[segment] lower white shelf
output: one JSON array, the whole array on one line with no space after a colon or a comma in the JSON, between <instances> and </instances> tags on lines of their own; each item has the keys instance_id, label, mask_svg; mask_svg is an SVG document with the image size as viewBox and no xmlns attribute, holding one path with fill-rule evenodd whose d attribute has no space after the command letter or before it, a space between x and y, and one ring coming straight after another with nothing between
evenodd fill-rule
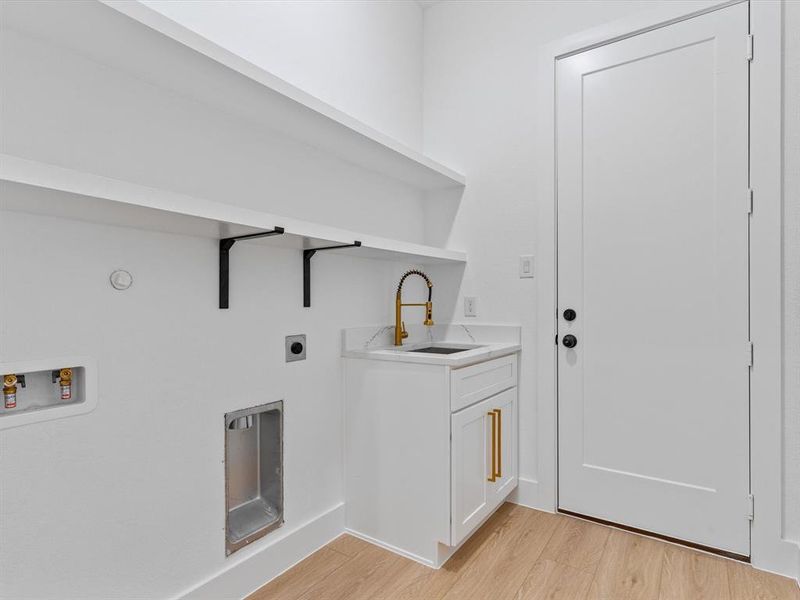
<instances>
[{"instance_id":1,"label":"lower white shelf","mask_svg":"<svg viewBox=\"0 0 800 600\"><path fill-rule=\"evenodd\" d=\"M0 406L0 430L47 421L75 416L91 412L97 406L97 375L96 362L92 358L71 356L34 360L0 363L0 374L3 378L3 402ZM69 373L60 373L66 369Z\"/></svg>"},{"instance_id":2,"label":"lower white shelf","mask_svg":"<svg viewBox=\"0 0 800 600\"><path fill-rule=\"evenodd\" d=\"M222 239L283 227L286 234L258 242L281 247L308 249L323 246L351 244L356 240L362 243L355 256L387 260L407 260L416 264L465 263L467 256L463 252L369 235L180 194L5 154L0 154L0 182L3 186L0 209L67 218L90 222Z\"/></svg>"}]
</instances>

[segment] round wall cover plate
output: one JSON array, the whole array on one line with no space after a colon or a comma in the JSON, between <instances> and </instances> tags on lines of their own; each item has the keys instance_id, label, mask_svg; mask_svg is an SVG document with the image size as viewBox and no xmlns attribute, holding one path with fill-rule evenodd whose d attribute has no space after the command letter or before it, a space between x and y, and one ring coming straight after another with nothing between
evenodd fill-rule
<instances>
[{"instance_id":1,"label":"round wall cover plate","mask_svg":"<svg viewBox=\"0 0 800 600\"><path fill-rule=\"evenodd\" d=\"M109 277L112 287L118 290L127 290L132 285L133 279L131 274L125 270L115 270Z\"/></svg>"}]
</instances>

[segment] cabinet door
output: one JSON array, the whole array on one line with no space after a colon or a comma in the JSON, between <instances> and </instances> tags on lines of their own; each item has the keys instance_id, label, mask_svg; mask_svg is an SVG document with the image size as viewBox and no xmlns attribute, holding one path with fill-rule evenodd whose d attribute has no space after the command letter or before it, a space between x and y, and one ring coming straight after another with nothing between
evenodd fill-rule
<instances>
[{"instance_id":1,"label":"cabinet door","mask_svg":"<svg viewBox=\"0 0 800 600\"><path fill-rule=\"evenodd\" d=\"M491 408L492 397L451 415L451 545L455 545L462 541L472 529L478 525L492 510L493 493L489 486L493 471L492 458L492 425Z\"/></svg>"},{"instance_id":2,"label":"cabinet door","mask_svg":"<svg viewBox=\"0 0 800 600\"><path fill-rule=\"evenodd\" d=\"M497 471L498 475L495 482L490 483L490 510L501 504L506 497L517 485L517 408L517 394L518 388L514 387L498 394L488 399L490 405L489 410L497 411Z\"/></svg>"}]
</instances>

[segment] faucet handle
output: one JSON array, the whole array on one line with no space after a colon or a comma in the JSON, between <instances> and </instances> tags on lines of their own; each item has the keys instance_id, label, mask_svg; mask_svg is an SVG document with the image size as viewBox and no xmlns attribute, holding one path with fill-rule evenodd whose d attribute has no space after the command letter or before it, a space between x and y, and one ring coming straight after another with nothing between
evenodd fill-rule
<instances>
[{"instance_id":1,"label":"faucet handle","mask_svg":"<svg viewBox=\"0 0 800 600\"><path fill-rule=\"evenodd\" d=\"M404 339L408 338L408 333L405 327L404 321L401 321L401 338Z\"/></svg>"}]
</instances>

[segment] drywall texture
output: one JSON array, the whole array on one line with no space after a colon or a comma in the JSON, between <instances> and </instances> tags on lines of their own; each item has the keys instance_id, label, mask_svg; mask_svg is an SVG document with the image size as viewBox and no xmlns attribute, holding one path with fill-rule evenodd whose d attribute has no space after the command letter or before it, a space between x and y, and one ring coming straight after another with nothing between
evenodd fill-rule
<instances>
[{"instance_id":1,"label":"drywall texture","mask_svg":"<svg viewBox=\"0 0 800 600\"><path fill-rule=\"evenodd\" d=\"M424 11L417 2L403 0L368 2L354 0L324 1L245 1L143 0L143 3L231 51L350 115L416 149L421 147L422 20Z\"/></svg>"},{"instance_id":2,"label":"drywall texture","mask_svg":"<svg viewBox=\"0 0 800 600\"><path fill-rule=\"evenodd\" d=\"M785 457L784 461L785 483L784 493L785 537L800 543L800 2L784 1L784 117L785 121L784 148L784 310L785 322L784 357Z\"/></svg>"}]
</instances>

